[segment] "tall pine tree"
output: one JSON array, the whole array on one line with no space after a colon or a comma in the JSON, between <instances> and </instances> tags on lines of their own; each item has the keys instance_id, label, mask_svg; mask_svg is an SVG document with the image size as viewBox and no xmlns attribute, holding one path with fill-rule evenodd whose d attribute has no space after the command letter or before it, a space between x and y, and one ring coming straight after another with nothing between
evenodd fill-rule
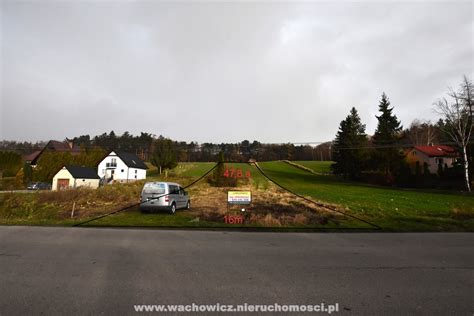
<instances>
[{"instance_id":1,"label":"tall pine tree","mask_svg":"<svg viewBox=\"0 0 474 316\"><path fill-rule=\"evenodd\" d=\"M379 104L379 112L381 112L380 116L375 116L378 120L378 125L373 138L373 143L375 148L374 155L374 160L378 170L384 174L387 183L393 183L394 179L402 162L403 157L397 144L402 128L401 123L393 113L393 107L390 107L390 103L385 93L383 93L382 98Z\"/></svg>"},{"instance_id":2,"label":"tall pine tree","mask_svg":"<svg viewBox=\"0 0 474 316\"><path fill-rule=\"evenodd\" d=\"M367 137L365 133L365 125L361 123L357 110L353 107L346 119L341 122L333 147L335 164L331 165L335 174L341 174L345 177L355 178L359 177L365 166L365 156L367 141Z\"/></svg>"}]
</instances>

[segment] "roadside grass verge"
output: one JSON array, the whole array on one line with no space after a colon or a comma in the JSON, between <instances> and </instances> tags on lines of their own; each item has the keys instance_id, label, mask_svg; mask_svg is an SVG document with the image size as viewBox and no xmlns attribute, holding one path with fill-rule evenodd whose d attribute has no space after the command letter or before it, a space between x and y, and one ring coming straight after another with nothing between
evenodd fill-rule
<instances>
[{"instance_id":1,"label":"roadside grass verge","mask_svg":"<svg viewBox=\"0 0 474 316\"><path fill-rule=\"evenodd\" d=\"M220 220L206 220L198 217L193 213L178 210L174 216L163 212L158 213L144 214L137 209L131 209L124 212L108 217L103 218L93 222L85 224L84 226L91 227L154 227L158 228L162 227L169 228L196 228L217 229L221 228L228 229L260 229L280 231L320 230L335 231L341 230L341 228L348 229L368 229L366 225L361 225L358 223L353 223L353 225L342 227L334 223L329 223L325 225L317 224L301 224L297 223L280 225L276 224L271 216L266 216L263 221L255 223L235 224L227 224Z\"/></svg>"}]
</instances>

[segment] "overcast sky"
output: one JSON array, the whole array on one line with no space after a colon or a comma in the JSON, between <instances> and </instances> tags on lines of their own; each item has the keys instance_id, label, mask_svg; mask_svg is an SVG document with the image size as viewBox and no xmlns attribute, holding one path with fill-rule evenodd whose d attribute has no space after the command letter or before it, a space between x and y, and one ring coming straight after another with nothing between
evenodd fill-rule
<instances>
[{"instance_id":1,"label":"overcast sky","mask_svg":"<svg viewBox=\"0 0 474 316\"><path fill-rule=\"evenodd\" d=\"M245 139L269 142L299 142L331 140L352 106L358 109L369 134L374 132L380 95L385 91L405 127L416 118L437 120L432 103L446 92L448 86L458 87L464 73L472 78L474 57L473 42L473 5L471 1L425 2L350 2L260 3L246 2L234 3L188 2L172 3L144 1L50 2L1 1L1 78L0 139L33 141L65 138L85 134L95 135L114 130L117 135L127 131L137 135L141 131L187 141L212 142L237 142Z\"/></svg>"}]
</instances>

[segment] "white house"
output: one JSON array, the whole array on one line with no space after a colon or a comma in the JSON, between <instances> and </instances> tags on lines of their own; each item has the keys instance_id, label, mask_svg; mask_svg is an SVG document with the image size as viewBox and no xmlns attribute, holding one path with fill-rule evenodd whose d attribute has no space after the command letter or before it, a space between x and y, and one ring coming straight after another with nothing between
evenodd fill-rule
<instances>
[{"instance_id":1,"label":"white house","mask_svg":"<svg viewBox=\"0 0 474 316\"><path fill-rule=\"evenodd\" d=\"M134 154L116 151L112 151L99 163L97 172L99 177L105 181L105 183L114 182L126 182L146 179L146 171L148 168L144 162Z\"/></svg>"},{"instance_id":2,"label":"white house","mask_svg":"<svg viewBox=\"0 0 474 316\"><path fill-rule=\"evenodd\" d=\"M99 186L100 179L95 170L91 168L82 167L78 166L74 166L68 165L59 170L53 178L52 190L60 190L70 188L86 187L93 188L98 188Z\"/></svg>"}]
</instances>

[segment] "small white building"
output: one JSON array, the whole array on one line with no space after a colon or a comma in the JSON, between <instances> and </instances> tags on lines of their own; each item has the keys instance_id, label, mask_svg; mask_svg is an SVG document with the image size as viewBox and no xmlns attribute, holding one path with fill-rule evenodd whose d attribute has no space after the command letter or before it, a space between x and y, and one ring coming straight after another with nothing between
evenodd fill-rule
<instances>
[{"instance_id":1,"label":"small white building","mask_svg":"<svg viewBox=\"0 0 474 316\"><path fill-rule=\"evenodd\" d=\"M99 187L100 178L99 177L94 169L85 167L68 165L59 170L53 178L52 190L61 190L71 188L85 187L94 188L94 189Z\"/></svg>"},{"instance_id":2,"label":"small white building","mask_svg":"<svg viewBox=\"0 0 474 316\"><path fill-rule=\"evenodd\" d=\"M146 179L146 171L148 168L144 162L135 154L127 153L116 151L111 151L99 164L97 173L104 183L117 182L121 183Z\"/></svg>"}]
</instances>

